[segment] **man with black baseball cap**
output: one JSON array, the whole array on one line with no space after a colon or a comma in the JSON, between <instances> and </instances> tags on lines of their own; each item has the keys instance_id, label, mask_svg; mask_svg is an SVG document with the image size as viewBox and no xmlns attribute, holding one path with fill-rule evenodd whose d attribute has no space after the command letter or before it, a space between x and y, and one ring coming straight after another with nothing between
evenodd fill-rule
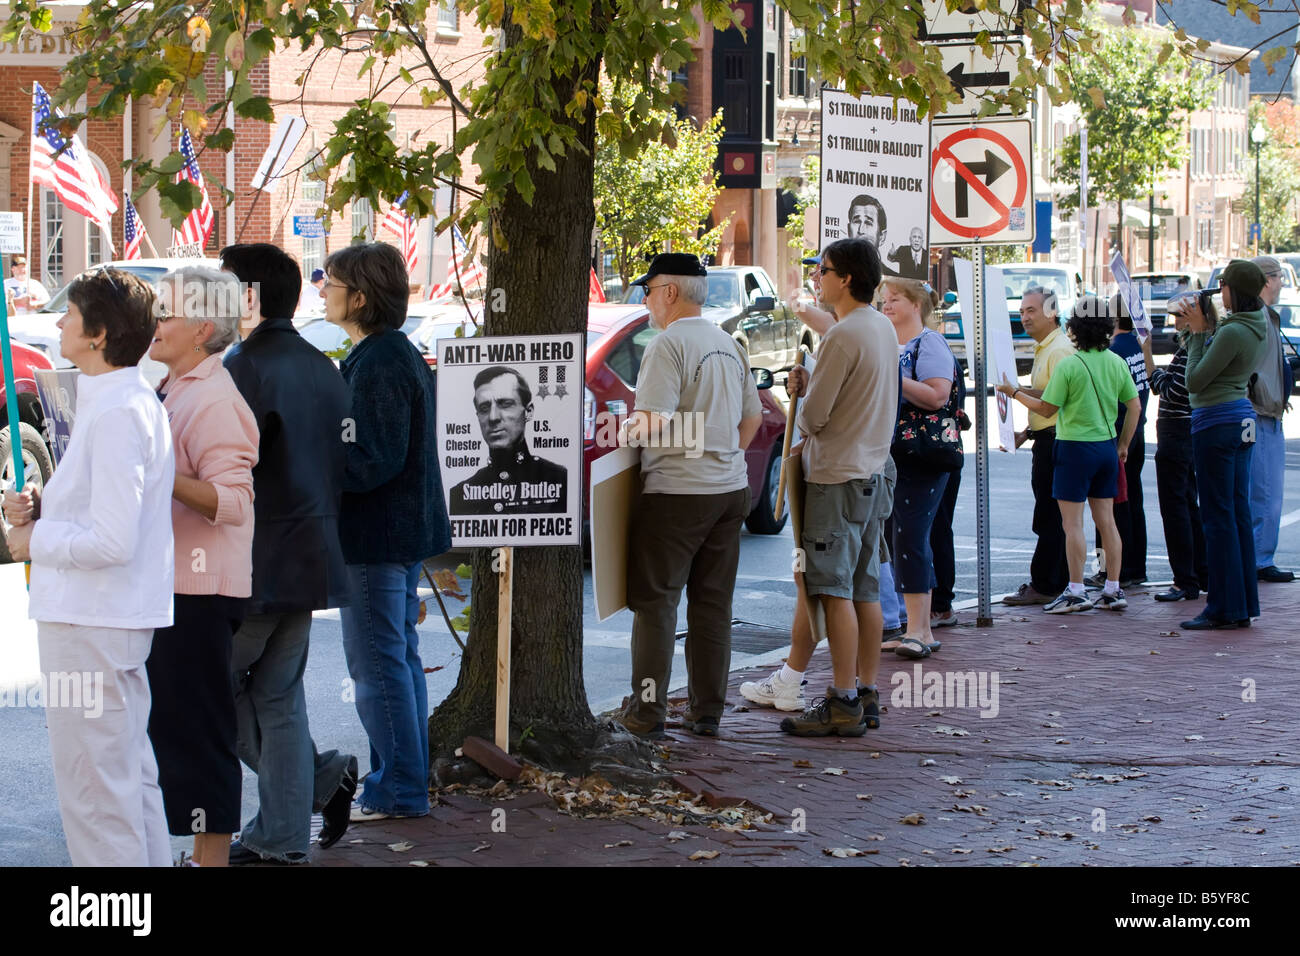
<instances>
[{"instance_id":1,"label":"man with black baseball cap","mask_svg":"<svg viewBox=\"0 0 1300 956\"><path fill-rule=\"evenodd\" d=\"M752 508L744 452L762 424L761 406L745 349L714 323L700 316L708 291L707 272L695 255L672 253L655 256L647 273L634 283L643 286L651 325L661 333L647 344L638 375L634 411L625 426L624 441L642 447L643 492L632 523L627 586L628 606L636 613L631 636L632 693L618 721L640 737L662 738L675 644L677 610L683 587L688 598L688 635L684 646L690 699L684 727L697 735L716 736L724 707L730 661L732 601L738 563L740 526ZM687 417L702 440L687 444L683 439Z\"/></svg>"}]
</instances>

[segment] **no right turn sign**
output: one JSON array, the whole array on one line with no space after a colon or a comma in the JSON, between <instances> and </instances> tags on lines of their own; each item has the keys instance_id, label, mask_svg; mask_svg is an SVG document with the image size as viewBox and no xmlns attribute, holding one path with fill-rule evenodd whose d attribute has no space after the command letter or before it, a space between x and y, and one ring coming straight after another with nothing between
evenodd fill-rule
<instances>
[{"instance_id":1,"label":"no right turn sign","mask_svg":"<svg viewBox=\"0 0 1300 956\"><path fill-rule=\"evenodd\" d=\"M932 129L931 188L931 245L1026 244L1034 240L1035 218L1032 214L1032 156L1033 126L1030 120L985 121L977 124L935 124Z\"/></svg>"}]
</instances>

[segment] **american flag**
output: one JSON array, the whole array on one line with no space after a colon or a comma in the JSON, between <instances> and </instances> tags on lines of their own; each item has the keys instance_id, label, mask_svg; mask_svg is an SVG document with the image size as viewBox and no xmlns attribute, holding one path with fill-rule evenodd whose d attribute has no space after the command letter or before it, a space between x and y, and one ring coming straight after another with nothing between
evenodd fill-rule
<instances>
[{"instance_id":1,"label":"american flag","mask_svg":"<svg viewBox=\"0 0 1300 956\"><path fill-rule=\"evenodd\" d=\"M102 227L106 239L111 230L111 218L118 208L117 200L104 184L77 135L68 140L59 131L55 123L63 114L53 109L49 96L39 83L33 83L33 131L30 164L30 178L33 183L43 184L57 193L67 208L84 216Z\"/></svg>"},{"instance_id":2,"label":"american flag","mask_svg":"<svg viewBox=\"0 0 1300 956\"><path fill-rule=\"evenodd\" d=\"M182 169L176 174L176 182L187 180L193 183L199 188L201 195L201 202L198 208L190 212L179 230L173 230L173 243L177 245L184 244L197 244L201 247L205 245L214 228L214 214L196 157L188 130L183 130L179 148L183 161Z\"/></svg>"},{"instance_id":3,"label":"american flag","mask_svg":"<svg viewBox=\"0 0 1300 956\"><path fill-rule=\"evenodd\" d=\"M404 212L404 204L410 194L407 190L394 202L389 207L381 226L400 238L404 257L409 275L414 275L418 260L418 239L417 234L418 222Z\"/></svg>"},{"instance_id":4,"label":"american flag","mask_svg":"<svg viewBox=\"0 0 1300 956\"><path fill-rule=\"evenodd\" d=\"M146 236L146 230L128 194L125 198L124 227L124 239L125 245L124 258L128 260L141 258L141 245Z\"/></svg>"},{"instance_id":5,"label":"american flag","mask_svg":"<svg viewBox=\"0 0 1300 956\"><path fill-rule=\"evenodd\" d=\"M482 287L486 281L486 275L481 265L471 251L460 229L453 224L452 229L452 239L453 251L448 260L447 274L445 282L430 289L428 298L432 301L444 301L449 299L458 288L468 289L472 286Z\"/></svg>"}]
</instances>

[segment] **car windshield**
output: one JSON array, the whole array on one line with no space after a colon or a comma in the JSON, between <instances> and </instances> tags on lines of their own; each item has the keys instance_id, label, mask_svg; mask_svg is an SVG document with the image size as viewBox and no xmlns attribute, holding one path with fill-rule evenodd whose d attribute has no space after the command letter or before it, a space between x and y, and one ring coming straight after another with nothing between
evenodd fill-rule
<instances>
[{"instance_id":1,"label":"car windshield","mask_svg":"<svg viewBox=\"0 0 1300 956\"><path fill-rule=\"evenodd\" d=\"M1026 290L1035 286L1040 286L1063 299L1072 300L1069 284L1068 275L1062 271L1042 269L1011 269L1003 268L1003 275L1006 298L1011 299L1020 299Z\"/></svg>"},{"instance_id":2,"label":"car windshield","mask_svg":"<svg viewBox=\"0 0 1300 956\"><path fill-rule=\"evenodd\" d=\"M1190 290L1192 286L1189 277L1183 274L1170 274L1166 275L1134 276L1133 281L1142 299L1167 299L1182 291Z\"/></svg>"},{"instance_id":3,"label":"car windshield","mask_svg":"<svg viewBox=\"0 0 1300 956\"><path fill-rule=\"evenodd\" d=\"M129 264L114 267L138 276L150 284L154 284L166 274L168 268L157 266L133 266ZM67 311L67 294L71 281L59 289L39 311L63 313Z\"/></svg>"},{"instance_id":4,"label":"car windshield","mask_svg":"<svg viewBox=\"0 0 1300 956\"><path fill-rule=\"evenodd\" d=\"M709 308L738 308L740 303L738 276L731 273L713 273L708 276L708 293L704 307ZM644 287L631 284L623 301L627 304L641 304L644 300Z\"/></svg>"},{"instance_id":5,"label":"car windshield","mask_svg":"<svg viewBox=\"0 0 1300 956\"><path fill-rule=\"evenodd\" d=\"M319 350L324 351L332 351L338 349L348 337L346 332L339 327L322 319L308 324L299 330L302 337Z\"/></svg>"}]
</instances>

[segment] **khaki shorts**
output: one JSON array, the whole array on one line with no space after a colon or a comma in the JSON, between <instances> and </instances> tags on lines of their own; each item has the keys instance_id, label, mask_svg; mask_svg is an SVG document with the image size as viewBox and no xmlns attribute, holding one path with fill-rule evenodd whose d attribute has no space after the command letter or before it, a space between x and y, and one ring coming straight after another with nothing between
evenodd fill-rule
<instances>
[{"instance_id":1,"label":"khaki shorts","mask_svg":"<svg viewBox=\"0 0 1300 956\"><path fill-rule=\"evenodd\" d=\"M888 466L885 473L837 484L807 483L801 546L804 550L804 582L807 595L823 595L861 602L880 602L879 574L884 523L892 512L895 482L893 468Z\"/></svg>"}]
</instances>

